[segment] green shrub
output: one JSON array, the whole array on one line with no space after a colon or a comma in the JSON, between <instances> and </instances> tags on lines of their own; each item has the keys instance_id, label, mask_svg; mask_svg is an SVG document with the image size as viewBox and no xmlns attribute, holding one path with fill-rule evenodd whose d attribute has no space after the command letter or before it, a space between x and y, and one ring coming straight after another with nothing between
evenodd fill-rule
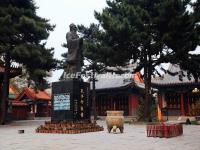
<instances>
[{"instance_id":1,"label":"green shrub","mask_svg":"<svg viewBox=\"0 0 200 150\"><path fill-rule=\"evenodd\" d=\"M138 106L136 110L136 114L138 122L139 121L145 121L144 114L144 103L145 105L144 101L145 101L143 97L140 97L139 101L138 102ZM155 121L157 121L156 112L157 108L156 110L157 107L156 106L155 99L152 98L152 102L151 100L150 104L149 108L150 106L150 110L151 114L150 117L148 121L150 122Z\"/></svg>"},{"instance_id":2,"label":"green shrub","mask_svg":"<svg viewBox=\"0 0 200 150\"><path fill-rule=\"evenodd\" d=\"M138 106L136 110L136 114L138 122L139 121L144 121L144 98L142 97L140 97L138 101Z\"/></svg>"},{"instance_id":3,"label":"green shrub","mask_svg":"<svg viewBox=\"0 0 200 150\"><path fill-rule=\"evenodd\" d=\"M200 101L198 101L195 103L195 107L196 115L199 116L200 114Z\"/></svg>"}]
</instances>

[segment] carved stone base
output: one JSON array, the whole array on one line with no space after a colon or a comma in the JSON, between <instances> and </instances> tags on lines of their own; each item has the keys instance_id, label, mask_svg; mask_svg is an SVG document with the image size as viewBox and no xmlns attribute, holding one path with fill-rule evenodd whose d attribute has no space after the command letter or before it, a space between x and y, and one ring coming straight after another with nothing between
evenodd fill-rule
<instances>
[{"instance_id":1,"label":"carved stone base","mask_svg":"<svg viewBox=\"0 0 200 150\"><path fill-rule=\"evenodd\" d=\"M66 122L55 123L51 122L45 122L45 124L40 126L36 129L36 133L51 133L68 134L77 134L90 132L94 132L103 131L104 129L95 123L91 123L88 121L79 121L73 122L70 121Z\"/></svg>"}]
</instances>

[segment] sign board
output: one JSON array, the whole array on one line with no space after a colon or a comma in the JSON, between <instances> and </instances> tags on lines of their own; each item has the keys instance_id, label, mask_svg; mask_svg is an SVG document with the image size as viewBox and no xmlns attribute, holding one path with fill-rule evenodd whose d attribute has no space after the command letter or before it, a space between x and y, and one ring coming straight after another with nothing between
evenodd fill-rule
<instances>
[{"instance_id":1,"label":"sign board","mask_svg":"<svg viewBox=\"0 0 200 150\"><path fill-rule=\"evenodd\" d=\"M64 93L60 94L55 94L54 97L54 110L70 110L70 93Z\"/></svg>"}]
</instances>

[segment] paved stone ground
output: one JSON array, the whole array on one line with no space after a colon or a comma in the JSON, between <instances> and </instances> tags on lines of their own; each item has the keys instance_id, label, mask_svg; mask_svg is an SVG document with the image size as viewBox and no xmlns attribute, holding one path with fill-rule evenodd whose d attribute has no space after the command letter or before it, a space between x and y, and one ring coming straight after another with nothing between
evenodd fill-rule
<instances>
[{"instance_id":1,"label":"paved stone ground","mask_svg":"<svg viewBox=\"0 0 200 150\"><path fill-rule=\"evenodd\" d=\"M42 120L36 120L32 121L23 121L13 122L12 124L4 126L0 126L0 150L200 150L200 126L195 126L191 125L187 126L184 126L184 135L182 136L167 139L163 138L146 138L146 125L133 125L125 124L125 133L121 134L108 134L106 128L104 120L97 123L105 127L105 131L99 132L79 134L78 135L60 134L39 134L35 133L35 128L45 122ZM22 134L18 134L18 130L24 129L26 133Z\"/></svg>"}]
</instances>

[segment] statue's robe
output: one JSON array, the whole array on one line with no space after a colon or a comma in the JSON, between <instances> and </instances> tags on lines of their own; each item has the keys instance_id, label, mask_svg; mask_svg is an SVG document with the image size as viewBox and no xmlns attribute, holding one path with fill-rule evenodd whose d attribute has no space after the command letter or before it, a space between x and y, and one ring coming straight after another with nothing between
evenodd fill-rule
<instances>
[{"instance_id":1,"label":"statue's robe","mask_svg":"<svg viewBox=\"0 0 200 150\"><path fill-rule=\"evenodd\" d=\"M78 35L76 33L68 32L66 36L67 42L67 46L68 50L67 59L68 68L66 72L67 73L71 73L69 74L74 73L81 72L82 60L83 62L82 57L82 39L80 39Z\"/></svg>"}]
</instances>

